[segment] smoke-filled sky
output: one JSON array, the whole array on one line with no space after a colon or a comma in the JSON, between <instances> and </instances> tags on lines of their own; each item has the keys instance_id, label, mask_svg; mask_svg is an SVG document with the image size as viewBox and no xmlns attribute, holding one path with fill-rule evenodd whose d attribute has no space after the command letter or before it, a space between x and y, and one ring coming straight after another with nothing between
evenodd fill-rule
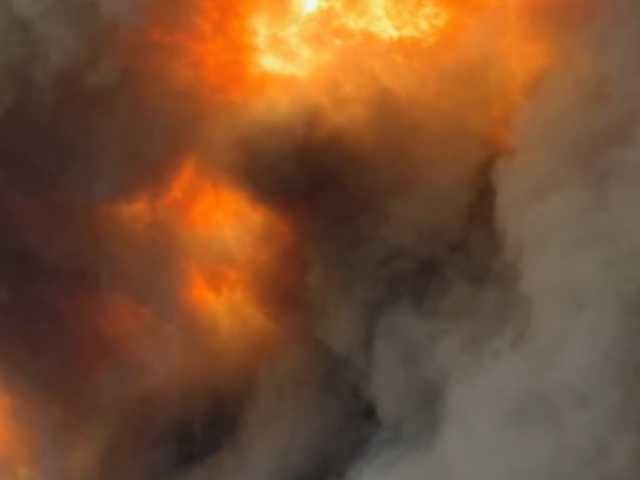
<instances>
[{"instance_id":1,"label":"smoke-filled sky","mask_svg":"<svg viewBox=\"0 0 640 480\"><path fill-rule=\"evenodd\" d=\"M630 480L640 477L640 423L637 386L640 270L640 227L636 227L640 192L640 5L634 0L4 0L0 2L0 480Z\"/></svg>"}]
</instances>

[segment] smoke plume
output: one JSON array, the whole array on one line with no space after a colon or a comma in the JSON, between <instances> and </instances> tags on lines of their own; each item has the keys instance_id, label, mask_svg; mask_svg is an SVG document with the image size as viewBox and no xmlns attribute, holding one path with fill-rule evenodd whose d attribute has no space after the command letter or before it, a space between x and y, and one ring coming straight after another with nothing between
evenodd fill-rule
<instances>
[{"instance_id":1,"label":"smoke plume","mask_svg":"<svg viewBox=\"0 0 640 480\"><path fill-rule=\"evenodd\" d=\"M304 1L297 15L283 13L285 2L184 0L6 0L0 4L0 479L71 480L339 480L492 480L565 479L628 480L640 474L640 420L636 385L640 228L635 228L635 203L639 202L640 92L635 76L640 69L640 5L634 0L434 0L440 15L407 2L407 14L387 0L388 19L363 15L347 0ZM307 18L314 13L327 28L331 42Z\"/></svg>"}]
</instances>

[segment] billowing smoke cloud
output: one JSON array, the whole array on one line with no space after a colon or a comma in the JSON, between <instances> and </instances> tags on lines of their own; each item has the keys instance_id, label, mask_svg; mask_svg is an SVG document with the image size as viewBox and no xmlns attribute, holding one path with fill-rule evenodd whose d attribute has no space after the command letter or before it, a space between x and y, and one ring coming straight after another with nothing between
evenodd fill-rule
<instances>
[{"instance_id":1,"label":"billowing smoke cloud","mask_svg":"<svg viewBox=\"0 0 640 480\"><path fill-rule=\"evenodd\" d=\"M638 366L634 343L637 278L635 266L638 244L629 207L635 195L633 158L637 140L637 88L631 78L639 60L632 46L638 40L637 5L633 2L615 2L575 2L555 5L537 19L547 28L562 53L562 61L550 72L527 108L516 119L515 153L499 160L494 178L497 203L496 216L507 259L516 272L518 305L507 313L513 332L490 340L480 354L445 338L435 350L442 352L448 385L444 410L434 439L430 436L373 447L370 454L352 471L353 478L473 478L492 479L535 478L630 478L637 474L638 426L634 403L638 391L632 374ZM452 312L445 309L434 316L444 322L451 322ZM482 320L482 309L467 314L476 322ZM591 18L578 28L574 23L583 13ZM420 384L414 381L409 389L415 391Z\"/></svg>"},{"instance_id":2,"label":"billowing smoke cloud","mask_svg":"<svg viewBox=\"0 0 640 480\"><path fill-rule=\"evenodd\" d=\"M490 13L448 53L416 67L406 79L399 70L380 70L373 87L360 95L353 111L342 101L322 103L305 91L290 102L243 103L206 97L164 75L163 45L144 36L158 16L188 26L196 1L10 0L0 5L0 376L21 432L19 454L5 454L0 437L0 478L14 479L21 470L36 479L367 479L510 480L548 478L628 479L640 474L640 428L635 407L637 259L640 243L634 224L640 100L635 74L640 65L640 9L634 0L523 0L517 4L529 29L553 50L553 60L525 99L511 99L510 80L498 55L500 14ZM261 246L252 277L262 305L279 333L266 347L247 338L234 345L204 339L183 299L181 241L164 217L144 223L140 215L184 174L185 157L196 154L210 170L287 224L287 241ZM113 221L123 205L137 205L136 226ZM507 108L510 123L508 150L498 131Z\"/></svg>"}]
</instances>

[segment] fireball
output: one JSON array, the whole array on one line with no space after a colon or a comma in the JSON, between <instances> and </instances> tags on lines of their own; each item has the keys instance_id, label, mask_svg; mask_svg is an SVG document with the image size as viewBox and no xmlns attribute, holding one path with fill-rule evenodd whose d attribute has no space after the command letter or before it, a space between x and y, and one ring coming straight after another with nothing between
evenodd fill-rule
<instances>
[{"instance_id":1,"label":"fireball","mask_svg":"<svg viewBox=\"0 0 640 480\"><path fill-rule=\"evenodd\" d=\"M31 479L33 473L30 469L31 463L29 444L26 427L18 422L15 416L15 398L11 396L0 385L0 478Z\"/></svg>"},{"instance_id":2,"label":"fireball","mask_svg":"<svg viewBox=\"0 0 640 480\"><path fill-rule=\"evenodd\" d=\"M371 76L378 78L401 77L406 71L421 70L430 65L456 56L461 43L471 44L484 42L487 37L499 37L484 54L495 58L510 73L512 84L529 84L535 80L548 62L549 52L543 44L531 37L518 17L518 1L470 0L239 0L224 5L204 0L193 0L191 13L185 24L179 25L155 11L150 37L166 57L171 55L171 76L190 88L228 99L246 101L291 95L293 90L324 92L350 84L361 89L360 77Z\"/></svg>"}]
</instances>

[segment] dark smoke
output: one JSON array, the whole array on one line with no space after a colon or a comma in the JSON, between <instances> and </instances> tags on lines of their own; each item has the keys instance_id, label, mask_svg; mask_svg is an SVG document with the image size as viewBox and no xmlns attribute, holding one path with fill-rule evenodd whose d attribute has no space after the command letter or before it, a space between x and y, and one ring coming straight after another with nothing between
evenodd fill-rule
<instances>
[{"instance_id":1,"label":"dark smoke","mask_svg":"<svg viewBox=\"0 0 640 480\"><path fill-rule=\"evenodd\" d=\"M189 16L190 0L169 4L160 0L6 0L0 4L0 379L15 401L15 418L29 430L31 478L46 480L236 479L241 480L415 479L460 480L570 479L627 480L640 476L636 340L640 244L636 231L640 98L636 75L640 67L640 7L635 0L521 0L532 28L553 45L559 57L511 121L512 151L508 154L495 138L495 111L504 90L490 36L469 38L445 63L427 65L404 96L384 86L366 96L366 111L351 121L338 121L339 113L315 106L265 114L220 102L205 102L158 75L157 59L137 37L150 4L163 3L177 15ZM175 275L180 268L174 240L160 228L145 236L113 228L104 208L167 185L185 156L196 153L289 223L296 243L285 247L260 283L265 302L286 337L278 351L245 376L229 378L231 367L184 324ZM119 303L152 321L124 341L111 306ZM0 456L0 479L18 479L16 471L5 474Z\"/></svg>"}]
</instances>

